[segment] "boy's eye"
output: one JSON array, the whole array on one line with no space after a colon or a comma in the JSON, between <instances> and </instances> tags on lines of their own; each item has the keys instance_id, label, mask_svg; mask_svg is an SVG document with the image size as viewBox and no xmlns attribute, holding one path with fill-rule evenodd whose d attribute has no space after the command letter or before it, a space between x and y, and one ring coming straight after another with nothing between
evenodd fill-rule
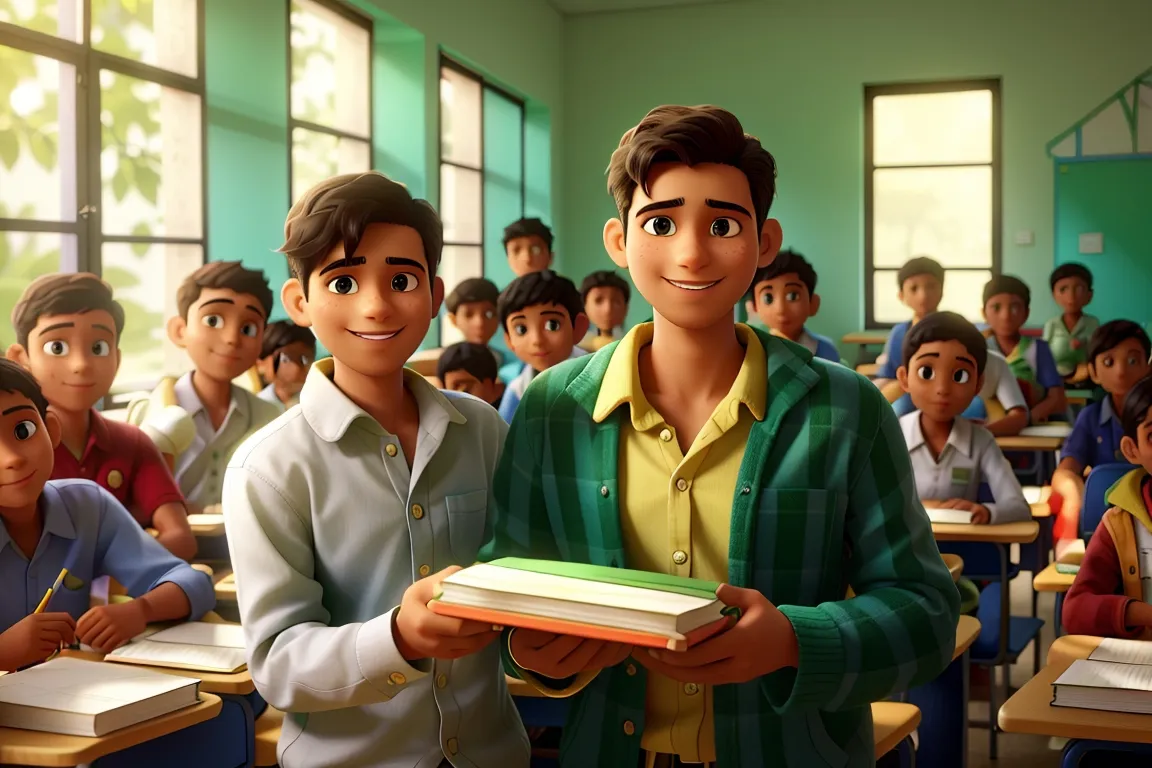
<instances>
[{"instance_id":1,"label":"boy's eye","mask_svg":"<svg viewBox=\"0 0 1152 768\"><path fill-rule=\"evenodd\" d=\"M528 330L527 325L520 323L513 325L513 331L515 335L519 336L523 336L527 334Z\"/></svg>"},{"instance_id":2,"label":"boy's eye","mask_svg":"<svg viewBox=\"0 0 1152 768\"><path fill-rule=\"evenodd\" d=\"M961 384L966 384L970 379L970 371L963 369L959 369L953 373L953 378L956 383Z\"/></svg>"},{"instance_id":3,"label":"boy's eye","mask_svg":"<svg viewBox=\"0 0 1152 768\"><path fill-rule=\"evenodd\" d=\"M740 234L741 230L741 226L739 222L733 218L727 217L723 217L715 220L711 226L711 233L713 236L725 238L733 237Z\"/></svg>"},{"instance_id":4,"label":"boy's eye","mask_svg":"<svg viewBox=\"0 0 1152 768\"><path fill-rule=\"evenodd\" d=\"M658 237L666 237L675 234L676 230L675 224L671 218L666 216L654 216L643 223L642 227L645 232Z\"/></svg>"},{"instance_id":5,"label":"boy's eye","mask_svg":"<svg viewBox=\"0 0 1152 768\"><path fill-rule=\"evenodd\" d=\"M1114 359L1110 357L1106 357L1102 362L1104 367L1109 368L1114 367Z\"/></svg>"},{"instance_id":6,"label":"boy's eye","mask_svg":"<svg viewBox=\"0 0 1152 768\"><path fill-rule=\"evenodd\" d=\"M38 430L36 422L29 420L22 420L14 427L14 435L18 440L23 441L30 439Z\"/></svg>"},{"instance_id":7,"label":"boy's eye","mask_svg":"<svg viewBox=\"0 0 1152 768\"><path fill-rule=\"evenodd\" d=\"M68 355L70 350L68 343L62 340L55 340L44 343L42 351L51 356L63 357Z\"/></svg>"},{"instance_id":8,"label":"boy's eye","mask_svg":"<svg viewBox=\"0 0 1152 768\"><path fill-rule=\"evenodd\" d=\"M534 245L530 247L530 252L532 256L539 256L542 250L539 245Z\"/></svg>"},{"instance_id":9,"label":"boy's eye","mask_svg":"<svg viewBox=\"0 0 1152 768\"><path fill-rule=\"evenodd\" d=\"M495 312L490 309L484 311L483 315L485 319L490 320L495 317Z\"/></svg>"},{"instance_id":10,"label":"boy's eye","mask_svg":"<svg viewBox=\"0 0 1152 768\"><path fill-rule=\"evenodd\" d=\"M393 276L391 280L391 287L393 291L400 292L409 292L415 289L419 284L419 280L415 274L406 272L402 272Z\"/></svg>"},{"instance_id":11,"label":"boy's eye","mask_svg":"<svg viewBox=\"0 0 1152 768\"><path fill-rule=\"evenodd\" d=\"M786 300L790 302L795 302L799 301L799 293L796 291L791 291L785 294Z\"/></svg>"},{"instance_id":12,"label":"boy's eye","mask_svg":"<svg viewBox=\"0 0 1152 768\"><path fill-rule=\"evenodd\" d=\"M104 340L98 340L92 344L91 352L94 356L101 357L106 357L110 355L111 349L110 344Z\"/></svg>"},{"instance_id":13,"label":"boy's eye","mask_svg":"<svg viewBox=\"0 0 1152 768\"><path fill-rule=\"evenodd\" d=\"M932 367L927 365L923 365L918 368L917 373L921 380L929 381L934 378L934 371Z\"/></svg>"},{"instance_id":14,"label":"boy's eye","mask_svg":"<svg viewBox=\"0 0 1152 768\"><path fill-rule=\"evenodd\" d=\"M218 329L224 327L224 319L221 315L215 314L210 314L202 317L201 321L203 325L214 329Z\"/></svg>"},{"instance_id":15,"label":"boy's eye","mask_svg":"<svg viewBox=\"0 0 1152 768\"><path fill-rule=\"evenodd\" d=\"M558 332L561 328L561 324L559 320L554 319L546 320L544 326L546 330L552 332Z\"/></svg>"},{"instance_id":16,"label":"boy's eye","mask_svg":"<svg viewBox=\"0 0 1152 768\"><path fill-rule=\"evenodd\" d=\"M346 275L342 275L330 280L327 285L328 290L333 293L343 295L355 294L358 290L358 284L354 278Z\"/></svg>"},{"instance_id":17,"label":"boy's eye","mask_svg":"<svg viewBox=\"0 0 1152 768\"><path fill-rule=\"evenodd\" d=\"M771 305L773 302L773 294L770 292L765 292L761 298L761 302L766 305Z\"/></svg>"},{"instance_id":18,"label":"boy's eye","mask_svg":"<svg viewBox=\"0 0 1152 768\"><path fill-rule=\"evenodd\" d=\"M1141 361L1138 357L1133 356L1128 358L1126 362L1129 367L1133 367L1139 365Z\"/></svg>"},{"instance_id":19,"label":"boy's eye","mask_svg":"<svg viewBox=\"0 0 1152 768\"><path fill-rule=\"evenodd\" d=\"M257 336L259 329L258 325L250 322L243 325L241 329L242 334L253 339Z\"/></svg>"}]
</instances>

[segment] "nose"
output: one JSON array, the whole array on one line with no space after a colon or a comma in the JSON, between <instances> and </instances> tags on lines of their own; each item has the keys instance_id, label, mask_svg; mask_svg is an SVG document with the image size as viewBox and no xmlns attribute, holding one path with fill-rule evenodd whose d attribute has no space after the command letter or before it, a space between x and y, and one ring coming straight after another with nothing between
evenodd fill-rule
<instances>
[{"instance_id":1,"label":"nose","mask_svg":"<svg viewBox=\"0 0 1152 768\"><path fill-rule=\"evenodd\" d=\"M20 470L24 468L28 462L23 452L14 449L5 442L0 442L0 466L7 470Z\"/></svg>"},{"instance_id":2,"label":"nose","mask_svg":"<svg viewBox=\"0 0 1152 768\"><path fill-rule=\"evenodd\" d=\"M710 263L710 255L707 245L707 234L691 230L680 237L675 238L675 263L679 266L691 271L702 269Z\"/></svg>"},{"instance_id":3,"label":"nose","mask_svg":"<svg viewBox=\"0 0 1152 768\"><path fill-rule=\"evenodd\" d=\"M79 374L87 371L90 367L90 361L87 354L78 351L77 353L70 355L70 361L73 372Z\"/></svg>"},{"instance_id":4,"label":"nose","mask_svg":"<svg viewBox=\"0 0 1152 768\"><path fill-rule=\"evenodd\" d=\"M362 297L360 301L361 310L365 319L376 321L386 320L391 314L389 304L382 291L366 290L361 290Z\"/></svg>"}]
</instances>

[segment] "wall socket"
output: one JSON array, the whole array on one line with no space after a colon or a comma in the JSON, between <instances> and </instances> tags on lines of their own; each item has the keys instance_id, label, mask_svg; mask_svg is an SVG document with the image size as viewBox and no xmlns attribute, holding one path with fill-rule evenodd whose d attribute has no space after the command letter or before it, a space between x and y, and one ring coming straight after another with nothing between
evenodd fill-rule
<instances>
[{"instance_id":1,"label":"wall socket","mask_svg":"<svg viewBox=\"0 0 1152 768\"><path fill-rule=\"evenodd\" d=\"M1030 246L1034 244L1034 233L1030 230L1020 230L1015 235L1015 244L1021 246Z\"/></svg>"}]
</instances>

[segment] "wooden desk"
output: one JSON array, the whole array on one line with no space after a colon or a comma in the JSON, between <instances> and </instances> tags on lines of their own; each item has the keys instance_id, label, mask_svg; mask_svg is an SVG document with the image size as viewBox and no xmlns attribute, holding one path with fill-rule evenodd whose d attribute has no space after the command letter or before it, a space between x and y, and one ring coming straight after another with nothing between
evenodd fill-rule
<instances>
[{"instance_id":1,"label":"wooden desk","mask_svg":"<svg viewBox=\"0 0 1152 768\"><path fill-rule=\"evenodd\" d=\"M415 371L425 377L433 377L436 375L437 365L442 352L442 348L417 351L406 363L405 367Z\"/></svg>"},{"instance_id":2,"label":"wooden desk","mask_svg":"<svg viewBox=\"0 0 1152 768\"><path fill-rule=\"evenodd\" d=\"M1057 451L1061 449L1065 440L1065 437L1017 436L1003 436L995 438L997 445L1004 450L1035 451L1039 452L1052 451Z\"/></svg>"},{"instance_id":3,"label":"wooden desk","mask_svg":"<svg viewBox=\"0 0 1152 768\"><path fill-rule=\"evenodd\" d=\"M961 615L957 625L956 638L953 657L953 661L959 658L973 644L980 634L981 628L979 620L972 616L965 615Z\"/></svg>"},{"instance_id":4,"label":"wooden desk","mask_svg":"<svg viewBox=\"0 0 1152 768\"><path fill-rule=\"evenodd\" d=\"M226 531L223 520L203 521L199 520L198 516L190 515L189 517L190 527L194 536L203 537L209 537L224 536Z\"/></svg>"},{"instance_id":5,"label":"wooden desk","mask_svg":"<svg viewBox=\"0 0 1152 768\"><path fill-rule=\"evenodd\" d=\"M254 767L277 766L277 746L285 713L268 706L263 714L255 722L255 752Z\"/></svg>"},{"instance_id":6,"label":"wooden desk","mask_svg":"<svg viewBox=\"0 0 1152 768\"><path fill-rule=\"evenodd\" d=\"M850 345L855 345L863 347L872 346L881 346L885 344L888 337L888 333L884 331L863 331L859 332L855 332L844 335L841 340L843 344Z\"/></svg>"},{"instance_id":7,"label":"wooden desk","mask_svg":"<svg viewBox=\"0 0 1152 768\"><path fill-rule=\"evenodd\" d=\"M236 602L236 585L234 573L229 573L215 583L215 594L218 601L225 602Z\"/></svg>"},{"instance_id":8,"label":"wooden desk","mask_svg":"<svg viewBox=\"0 0 1152 768\"><path fill-rule=\"evenodd\" d=\"M856 372L868 378L875 378L879 370L879 365L875 363L871 363L869 364L860 364L856 366Z\"/></svg>"},{"instance_id":9,"label":"wooden desk","mask_svg":"<svg viewBox=\"0 0 1152 768\"><path fill-rule=\"evenodd\" d=\"M220 713L222 703L219 697L202 692L198 704L95 738L7 728L0 728L0 764L9 765L57 767L63 768L92 762L99 758L178 731L214 718Z\"/></svg>"},{"instance_id":10,"label":"wooden desk","mask_svg":"<svg viewBox=\"0 0 1152 768\"><path fill-rule=\"evenodd\" d=\"M1092 401L1093 395L1092 390L1086 389L1066 389L1066 397L1069 405L1078 406L1082 406L1087 404Z\"/></svg>"},{"instance_id":11,"label":"wooden desk","mask_svg":"<svg viewBox=\"0 0 1152 768\"><path fill-rule=\"evenodd\" d=\"M1056 563L1051 563L1035 576L1033 582L1034 589L1038 592L1066 593L1074 582L1076 575L1060 573L1056 570Z\"/></svg>"},{"instance_id":12,"label":"wooden desk","mask_svg":"<svg viewBox=\"0 0 1152 768\"><path fill-rule=\"evenodd\" d=\"M954 524L932 524L932 531L937 541L959 541L1001 544L1028 543L1036 539L1039 533L1039 525L1034 521L1025 521L994 525Z\"/></svg>"},{"instance_id":13,"label":"wooden desk","mask_svg":"<svg viewBox=\"0 0 1152 768\"><path fill-rule=\"evenodd\" d=\"M874 754L877 759L886 754L893 749L913 732L921 721L921 712L915 705L899 702L885 701L872 703L871 707L872 711L874 735Z\"/></svg>"},{"instance_id":14,"label":"wooden desk","mask_svg":"<svg viewBox=\"0 0 1152 768\"><path fill-rule=\"evenodd\" d=\"M947 553L941 555L945 564L948 568L954 582L958 582L963 570L963 559L958 555Z\"/></svg>"},{"instance_id":15,"label":"wooden desk","mask_svg":"<svg viewBox=\"0 0 1152 768\"><path fill-rule=\"evenodd\" d=\"M1048 650L1047 664L1051 665L1060 663L1069 664L1075 660L1088 658L1092 652L1096 650L1103 638L1094 636L1080 635L1066 635L1056 639Z\"/></svg>"}]
</instances>

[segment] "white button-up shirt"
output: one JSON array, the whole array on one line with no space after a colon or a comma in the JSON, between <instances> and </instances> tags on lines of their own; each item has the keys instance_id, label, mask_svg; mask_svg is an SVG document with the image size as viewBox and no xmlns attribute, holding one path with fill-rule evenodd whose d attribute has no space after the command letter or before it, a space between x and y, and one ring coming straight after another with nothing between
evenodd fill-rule
<instances>
[{"instance_id":1,"label":"white button-up shirt","mask_svg":"<svg viewBox=\"0 0 1152 768\"><path fill-rule=\"evenodd\" d=\"M922 431L919 410L899 418L909 451L918 494L921 499L942 501L957 498L978 502L981 483L988 486L994 501L983 505L989 509L992 524L1031 520L1031 510L1012 468L989 431L965 418L955 419L947 442L938 459L934 459Z\"/></svg>"},{"instance_id":2,"label":"white button-up shirt","mask_svg":"<svg viewBox=\"0 0 1152 768\"><path fill-rule=\"evenodd\" d=\"M507 689L497 641L474 655L453 661L426 661L418 669L404 659L393 641L393 617L405 590L423 574L475 562L490 508L491 481L508 427L489 405L466 394L438 391L417 374L405 370L405 384L417 401L420 425L410 471L398 439L343 394L331 380L331 359L313 364L298 404L246 441L234 455L225 475L224 511L251 674L259 692L273 706L286 713L278 749L279 764L285 768L359 768L436 768L446 757L456 768L527 768L530 758L528 738Z\"/></svg>"},{"instance_id":3,"label":"white button-up shirt","mask_svg":"<svg viewBox=\"0 0 1152 768\"><path fill-rule=\"evenodd\" d=\"M1027 402L1019 385L1005 357L997 352L990 350L988 356L983 375L983 385L978 397L984 400L997 399L1006 412L1016 408L1027 408Z\"/></svg>"},{"instance_id":4,"label":"white button-up shirt","mask_svg":"<svg viewBox=\"0 0 1152 768\"><path fill-rule=\"evenodd\" d=\"M175 382L174 389L177 403L193 420L195 435L189 447L175 458L174 475L185 498L203 507L221 503L223 478L226 466L233 452L246 437L275 418L282 410L236 385L232 385L232 399L227 413L219 429L215 428L208 413L193 386L191 373L186 373Z\"/></svg>"}]
</instances>

